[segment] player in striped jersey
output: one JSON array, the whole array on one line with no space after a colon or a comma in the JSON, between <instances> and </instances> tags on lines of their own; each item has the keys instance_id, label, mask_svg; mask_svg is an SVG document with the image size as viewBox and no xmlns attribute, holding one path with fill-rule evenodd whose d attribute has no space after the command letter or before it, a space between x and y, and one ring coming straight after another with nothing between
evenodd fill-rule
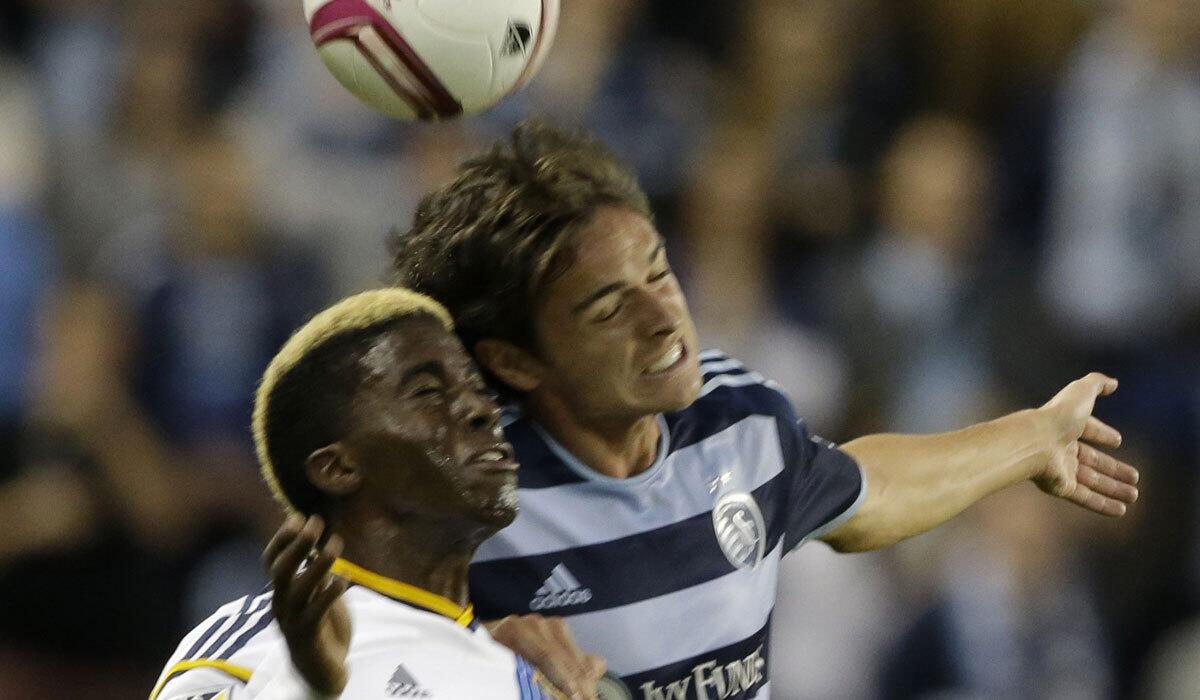
<instances>
[{"instance_id":1,"label":"player in striped jersey","mask_svg":"<svg viewBox=\"0 0 1200 700\"><path fill-rule=\"evenodd\" d=\"M472 592L483 616L535 613L565 617L581 646L604 656L632 695L649 700L768 697L769 629L780 557L806 541L819 538L843 552L878 548L935 527L994 490L1025 480L1093 511L1119 516L1136 497L1136 471L1087 444L1116 447L1120 435L1090 415L1097 397L1115 390L1115 381L1096 373L1070 384L1044 406L939 436L875 435L837 447L811 435L788 401L770 382L716 351L702 353L686 303L669 264L646 199L634 176L594 139L526 123L487 153L464 162L454 180L421 201L411 230L399 235L395 264L401 282L441 300L455 317L458 332L479 363L515 403L505 431L519 458L521 513L514 524L480 547L471 569ZM518 620L500 641L522 650L522 626Z\"/></svg>"},{"instance_id":2,"label":"player in striped jersey","mask_svg":"<svg viewBox=\"0 0 1200 700\"><path fill-rule=\"evenodd\" d=\"M311 515L306 524L294 514L267 549L274 589L227 604L183 639L151 693L150 700L348 698L432 697L444 700L530 700L559 696L528 663L497 642L475 620L467 595L467 565L477 545L515 517L516 463L499 427L500 412L452 329L448 313L433 301L407 290L391 289L355 295L317 315L291 338L268 367L255 401L254 435L265 478L287 510ZM592 683L604 671L599 659L582 657L577 662L592 666ZM334 533L310 559L323 527L321 515ZM552 634L543 644L559 643Z\"/></svg>"}]
</instances>

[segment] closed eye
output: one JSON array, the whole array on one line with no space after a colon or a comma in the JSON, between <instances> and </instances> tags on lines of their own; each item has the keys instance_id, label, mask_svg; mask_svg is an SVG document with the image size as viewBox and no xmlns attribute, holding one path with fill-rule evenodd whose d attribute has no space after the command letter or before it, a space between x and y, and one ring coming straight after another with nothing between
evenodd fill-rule
<instances>
[{"instance_id":1,"label":"closed eye","mask_svg":"<svg viewBox=\"0 0 1200 700\"><path fill-rule=\"evenodd\" d=\"M614 319L624 306L623 302L616 304L610 311L596 318L595 321L602 323Z\"/></svg>"},{"instance_id":2,"label":"closed eye","mask_svg":"<svg viewBox=\"0 0 1200 700\"><path fill-rule=\"evenodd\" d=\"M425 384L412 388L408 393L409 398L429 398L442 396L443 388L440 384Z\"/></svg>"}]
</instances>

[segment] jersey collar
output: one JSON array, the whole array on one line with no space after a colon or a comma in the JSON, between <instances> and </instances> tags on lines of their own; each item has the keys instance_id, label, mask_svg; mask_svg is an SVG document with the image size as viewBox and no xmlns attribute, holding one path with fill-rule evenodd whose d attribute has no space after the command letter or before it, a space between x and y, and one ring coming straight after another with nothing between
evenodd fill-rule
<instances>
[{"instance_id":1,"label":"jersey collar","mask_svg":"<svg viewBox=\"0 0 1200 700\"><path fill-rule=\"evenodd\" d=\"M331 568L332 573L351 582L374 591L399 602L447 617L460 626L471 629L477 626L472 605L468 604L465 608L444 597L423 589L370 571L339 557L333 564Z\"/></svg>"},{"instance_id":2,"label":"jersey collar","mask_svg":"<svg viewBox=\"0 0 1200 700\"><path fill-rule=\"evenodd\" d=\"M617 488L628 488L641 486L654 480L661 474L663 465L670 451L670 431L665 416L660 413L655 416L660 432L656 456L651 465L644 471L634 476L622 478L610 477L591 468L562 445L542 425L530 419L530 425L541 438L550 452L572 471L587 481Z\"/></svg>"}]
</instances>

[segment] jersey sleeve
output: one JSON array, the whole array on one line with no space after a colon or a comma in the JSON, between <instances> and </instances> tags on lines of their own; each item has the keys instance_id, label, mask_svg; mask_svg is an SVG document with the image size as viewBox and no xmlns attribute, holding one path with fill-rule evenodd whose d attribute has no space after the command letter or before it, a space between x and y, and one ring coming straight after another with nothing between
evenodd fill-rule
<instances>
[{"instance_id":1,"label":"jersey sleeve","mask_svg":"<svg viewBox=\"0 0 1200 700\"><path fill-rule=\"evenodd\" d=\"M163 684L150 695L151 700L239 700L250 697L245 690L247 680L251 677L251 669L228 664L194 666L169 675Z\"/></svg>"},{"instance_id":2,"label":"jersey sleeve","mask_svg":"<svg viewBox=\"0 0 1200 700\"><path fill-rule=\"evenodd\" d=\"M246 596L223 606L186 635L169 658L149 696L149 700L232 700L246 697L244 688L263 656L280 639L270 611L271 595L269 591L255 596Z\"/></svg>"},{"instance_id":3,"label":"jersey sleeve","mask_svg":"<svg viewBox=\"0 0 1200 700\"><path fill-rule=\"evenodd\" d=\"M806 541L821 538L850 518L861 504L866 494L865 476L855 460L830 442L810 433L804 421L796 416L789 401L776 417L783 455L786 488L780 493L786 500L786 530L784 536L784 552L790 551Z\"/></svg>"}]
</instances>

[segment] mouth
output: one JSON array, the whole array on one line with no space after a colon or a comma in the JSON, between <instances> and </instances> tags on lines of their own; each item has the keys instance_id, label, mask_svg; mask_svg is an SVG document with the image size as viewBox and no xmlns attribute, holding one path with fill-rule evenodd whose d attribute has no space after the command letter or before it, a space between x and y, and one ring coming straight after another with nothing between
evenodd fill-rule
<instances>
[{"instance_id":1,"label":"mouth","mask_svg":"<svg viewBox=\"0 0 1200 700\"><path fill-rule=\"evenodd\" d=\"M515 473L519 467L514 456L512 447L506 442L499 442L474 453L467 459L467 463L486 472L494 472Z\"/></svg>"},{"instance_id":2,"label":"mouth","mask_svg":"<svg viewBox=\"0 0 1200 700\"><path fill-rule=\"evenodd\" d=\"M643 375L650 376L663 376L671 373L683 366L687 359L689 354L682 340L677 340L661 355L643 371Z\"/></svg>"}]
</instances>

